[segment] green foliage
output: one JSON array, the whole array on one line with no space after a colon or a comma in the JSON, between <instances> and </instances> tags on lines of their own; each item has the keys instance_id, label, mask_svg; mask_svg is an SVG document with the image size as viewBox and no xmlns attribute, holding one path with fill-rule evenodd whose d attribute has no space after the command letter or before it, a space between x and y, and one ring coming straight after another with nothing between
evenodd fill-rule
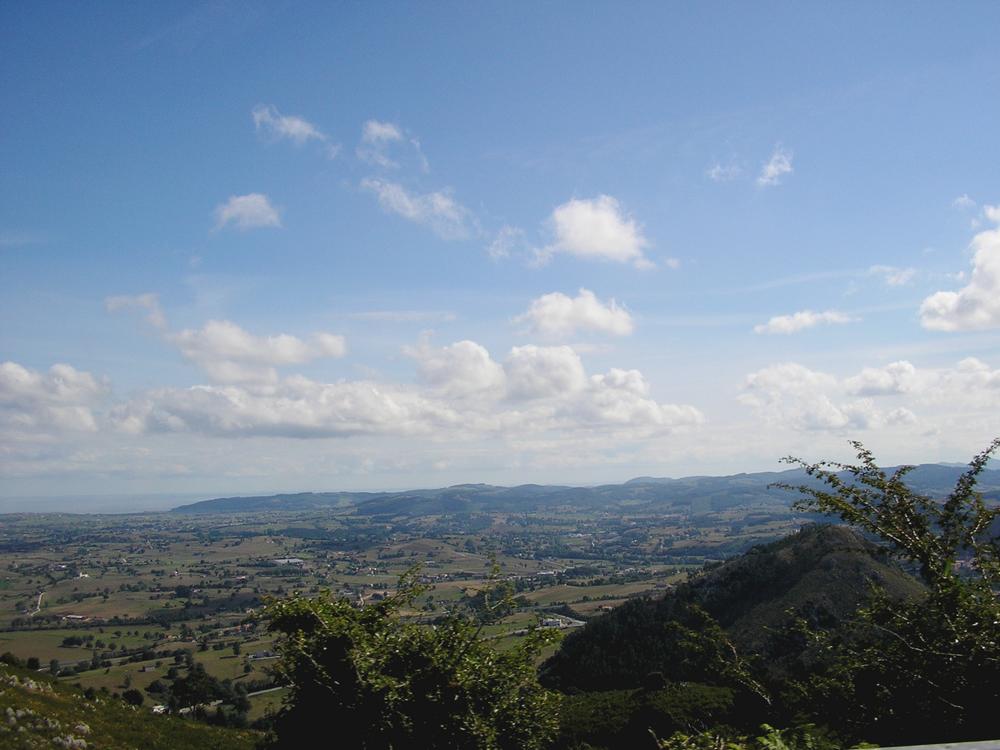
<instances>
[{"instance_id":1,"label":"green foliage","mask_svg":"<svg viewBox=\"0 0 1000 750\"><path fill-rule=\"evenodd\" d=\"M648 672L659 671L670 682L688 681L737 688L752 726L758 726L767 702L759 685L762 675L750 669L754 661L772 677L784 678L786 663L795 661L807 645L799 634L780 638L790 609L813 624L832 627L855 615L856 608L870 596L869 579L879 579L895 596L915 596L923 586L881 558L880 549L845 527L811 526L790 537L754 549L705 573L658 599L636 597L567 636L560 650L541 667L542 683L566 691L638 688Z\"/></svg>"},{"instance_id":2,"label":"green foliage","mask_svg":"<svg viewBox=\"0 0 1000 750\"><path fill-rule=\"evenodd\" d=\"M859 465L831 463L809 464L791 458L829 488L797 487L805 496L798 506L832 514L883 539L903 559L917 566L929 589L921 601L900 602L878 595L849 623L835 632L804 632L817 643L819 658L810 673L791 685L788 702L858 735L897 743L986 739L995 733L995 707L1000 704L1000 603L995 592L1000 583L1000 544L989 532L1000 516L1000 508L989 508L975 489L976 479L1000 444L1000 438L974 458L948 498L940 503L912 492L903 481L909 467L903 467L890 476L878 468L871 453L857 442Z\"/></svg>"},{"instance_id":3,"label":"green foliage","mask_svg":"<svg viewBox=\"0 0 1000 750\"><path fill-rule=\"evenodd\" d=\"M657 690L627 690L595 692L565 696L561 704L559 736L555 744L556 748L599 747L643 747L649 745L649 731L665 736L681 731L693 732L717 725L730 713L733 703L733 691L727 688L713 687L691 683L667 685Z\"/></svg>"},{"instance_id":4,"label":"green foliage","mask_svg":"<svg viewBox=\"0 0 1000 750\"><path fill-rule=\"evenodd\" d=\"M976 482L993 453L1000 449L1000 438L996 438L987 449L975 457L945 502L941 503L912 491L904 482L906 475L915 467L903 465L890 476L877 466L873 454L857 441L850 443L857 450L858 466L825 461L811 465L797 458L787 457L783 461L801 466L809 475L822 481L830 490L807 486L775 485L782 488L797 490L806 496L795 505L800 509L840 516L845 522L875 535L890 545L901 556L919 565L922 576L930 586L950 586L955 579L955 565L960 556L968 556L973 574L987 585L1000 586L1000 547L997 537L987 538L991 525L1000 515L1000 507L988 508L975 488Z\"/></svg>"},{"instance_id":5,"label":"green foliage","mask_svg":"<svg viewBox=\"0 0 1000 750\"><path fill-rule=\"evenodd\" d=\"M567 636L560 650L543 665L541 675L543 683L560 689L597 690L613 688L624 689L637 687L650 671L659 671L670 680L744 687L752 692L760 692L746 665L716 620L697 604L681 596L669 596L659 600L637 599L626 602L609 615L595 619L584 628Z\"/></svg>"},{"instance_id":6,"label":"green foliage","mask_svg":"<svg viewBox=\"0 0 1000 750\"><path fill-rule=\"evenodd\" d=\"M760 728L761 734L755 737L742 736L730 737L710 731L692 735L677 733L665 740L657 740L657 745L660 750L841 750L844 746L838 741L827 736L824 732L813 725L805 725L783 730L777 729L764 723ZM853 747L857 748L870 748L875 746L862 743Z\"/></svg>"},{"instance_id":7,"label":"green foliage","mask_svg":"<svg viewBox=\"0 0 1000 750\"><path fill-rule=\"evenodd\" d=\"M202 664L196 663L189 670L188 674L175 680L171 686L169 703L172 710L189 707L231 697L228 692L218 679L208 674Z\"/></svg>"},{"instance_id":8,"label":"green foliage","mask_svg":"<svg viewBox=\"0 0 1000 750\"><path fill-rule=\"evenodd\" d=\"M480 638L482 624L454 613L431 627L399 617L419 593L412 570L400 580L397 593L374 606L357 609L324 593L315 598L293 597L271 603L265 612L271 630L284 635L277 672L290 686L289 697L275 721L274 747L302 748L339 727L353 727L352 746L369 749L408 748L532 749L544 747L558 728L557 696L540 688L535 675L534 660L550 634L533 630L516 649L501 654Z\"/></svg>"}]
</instances>

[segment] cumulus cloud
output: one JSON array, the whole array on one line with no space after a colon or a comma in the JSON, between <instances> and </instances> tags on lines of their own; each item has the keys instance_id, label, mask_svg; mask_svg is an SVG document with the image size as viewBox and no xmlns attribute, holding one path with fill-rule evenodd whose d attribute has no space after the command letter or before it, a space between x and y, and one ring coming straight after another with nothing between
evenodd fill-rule
<instances>
[{"instance_id":1,"label":"cumulus cloud","mask_svg":"<svg viewBox=\"0 0 1000 750\"><path fill-rule=\"evenodd\" d=\"M126 309L146 310L146 320L157 329L166 329L166 320L159 303L158 295L154 293L145 293L138 295L126 295L110 296L105 299L105 309L109 312L115 312Z\"/></svg>"},{"instance_id":2,"label":"cumulus cloud","mask_svg":"<svg viewBox=\"0 0 1000 750\"><path fill-rule=\"evenodd\" d=\"M516 323L527 323L531 330L544 336L556 338L572 335L578 331L593 331L622 336L632 334L634 327L632 316L613 299L603 304L591 290L581 289L575 298L558 292L546 294L534 300L526 312L514 319Z\"/></svg>"},{"instance_id":3,"label":"cumulus cloud","mask_svg":"<svg viewBox=\"0 0 1000 750\"><path fill-rule=\"evenodd\" d=\"M776 146L769 159L763 166L757 180L758 186L766 187L779 185L783 177L793 172L792 160L793 156L792 152L780 146Z\"/></svg>"},{"instance_id":4,"label":"cumulus cloud","mask_svg":"<svg viewBox=\"0 0 1000 750\"><path fill-rule=\"evenodd\" d=\"M130 432L190 432L220 436L274 436L298 438L314 438L388 434L403 435L422 434L454 424L457 415L439 403L431 401L410 389L362 381L335 383L321 383L295 376L284 380L271 389L255 390L237 386L201 386L156 390L117 409L114 416L121 429Z\"/></svg>"},{"instance_id":5,"label":"cumulus cloud","mask_svg":"<svg viewBox=\"0 0 1000 750\"><path fill-rule=\"evenodd\" d=\"M903 286L911 282L916 274L916 269L912 268L901 268L889 265L873 265L868 270L868 275L874 275L881 276L888 286Z\"/></svg>"},{"instance_id":6,"label":"cumulus cloud","mask_svg":"<svg viewBox=\"0 0 1000 750\"><path fill-rule=\"evenodd\" d=\"M857 375L846 379L844 384L848 393L865 396L907 393L915 388L917 384L917 370L909 361L898 361L880 368L865 368Z\"/></svg>"},{"instance_id":7,"label":"cumulus cloud","mask_svg":"<svg viewBox=\"0 0 1000 750\"><path fill-rule=\"evenodd\" d=\"M967 194L963 194L955 198L952 202L952 207L962 210L969 210L974 209L977 205L976 201Z\"/></svg>"},{"instance_id":8,"label":"cumulus cloud","mask_svg":"<svg viewBox=\"0 0 1000 750\"><path fill-rule=\"evenodd\" d=\"M924 299L920 308L920 320L925 329L941 331L959 331L996 328L1000 326L1000 227L979 232L972 240L971 247L973 252L972 271L968 285L956 291L939 291ZM1000 225L1000 206L985 206L984 214L988 220Z\"/></svg>"},{"instance_id":9,"label":"cumulus cloud","mask_svg":"<svg viewBox=\"0 0 1000 750\"><path fill-rule=\"evenodd\" d=\"M905 359L879 367L866 367L856 374L843 378L810 369L796 363L783 363L770 366L748 375L739 398L741 402L754 408L760 417L769 423L805 431L825 430L830 431L859 430L911 425L919 421L967 422L973 414L977 419L1000 408L1000 371L975 358L968 358L951 367L920 369ZM992 429L985 418L983 428Z\"/></svg>"},{"instance_id":10,"label":"cumulus cloud","mask_svg":"<svg viewBox=\"0 0 1000 750\"><path fill-rule=\"evenodd\" d=\"M317 333L308 341L286 334L271 336L255 336L230 321L211 320L199 329L188 329L167 335L168 340L176 346L184 357L204 370L214 381L224 383L259 382L273 382L277 380L276 367L307 362L321 357L342 357L346 352L346 343L343 336L326 333Z\"/></svg>"},{"instance_id":11,"label":"cumulus cloud","mask_svg":"<svg viewBox=\"0 0 1000 750\"><path fill-rule=\"evenodd\" d=\"M259 105L252 110L252 116L257 132L274 140L287 139L298 145L302 145L312 140L327 142L327 136L312 124L301 117L281 114L276 107L269 105Z\"/></svg>"},{"instance_id":12,"label":"cumulus cloud","mask_svg":"<svg viewBox=\"0 0 1000 750\"><path fill-rule=\"evenodd\" d=\"M797 429L807 430L820 429L840 429L848 426L852 420L851 412L833 402L827 392L835 388L837 383L836 378L827 374L811 370L796 363L781 363L760 370L748 375L740 399L744 403L753 407L769 422L783 422Z\"/></svg>"},{"instance_id":13,"label":"cumulus cloud","mask_svg":"<svg viewBox=\"0 0 1000 750\"><path fill-rule=\"evenodd\" d=\"M215 208L216 229L219 230L231 224L240 230L271 227L280 229L281 225L279 213L271 203L267 196L259 193L252 193L247 195L237 196L232 196L224 203Z\"/></svg>"},{"instance_id":14,"label":"cumulus cloud","mask_svg":"<svg viewBox=\"0 0 1000 750\"><path fill-rule=\"evenodd\" d=\"M14 362L7 361L0 364L0 425L7 431L17 433L47 431L76 431L91 432L97 430L97 422L92 409L96 401L106 393L107 385L90 374L65 364L55 364L46 372L32 370Z\"/></svg>"},{"instance_id":15,"label":"cumulus cloud","mask_svg":"<svg viewBox=\"0 0 1000 750\"><path fill-rule=\"evenodd\" d=\"M105 307L110 312L130 309L147 310L146 320L160 331L164 340L178 349L184 358L195 364L217 383L249 383L260 384L276 382L278 378L277 367L307 363L315 359L343 357L347 352L345 336L320 331L305 339L288 334L257 337L229 320L210 320L200 328L169 331L156 294L148 293L139 295L122 295L105 298Z\"/></svg>"},{"instance_id":16,"label":"cumulus cloud","mask_svg":"<svg viewBox=\"0 0 1000 750\"><path fill-rule=\"evenodd\" d=\"M447 192L434 192L425 194L413 193L397 183L367 177L361 183L362 188L375 194L383 209L419 224L426 225L444 239L461 239L469 236L473 224L471 214Z\"/></svg>"},{"instance_id":17,"label":"cumulus cloud","mask_svg":"<svg viewBox=\"0 0 1000 750\"><path fill-rule=\"evenodd\" d=\"M435 349L425 340L420 346L403 350L417 361L419 373L423 381L436 389L455 396L489 393L502 394L505 378L503 368L492 359L488 351L482 345L466 339L444 347Z\"/></svg>"},{"instance_id":18,"label":"cumulus cloud","mask_svg":"<svg viewBox=\"0 0 1000 750\"><path fill-rule=\"evenodd\" d=\"M544 347L528 345L513 348L504 364L504 369L507 379L507 395L514 399L535 399L556 397L574 393L584 388L587 380L583 365L578 354L570 346Z\"/></svg>"},{"instance_id":19,"label":"cumulus cloud","mask_svg":"<svg viewBox=\"0 0 1000 750\"><path fill-rule=\"evenodd\" d=\"M705 420L703 414L691 405L661 404L649 398L649 386L641 372L637 370L625 370L613 368L607 374L591 376L588 397L582 401L582 413L596 422L622 425L689 426L702 424Z\"/></svg>"},{"instance_id":20,"label":"cumulus cloud","mask_svg":"<svg viewBox=\"0 0 1000 750\"><path fill-rule=\"evenodd\" d=\"M804 310L792 314L772 317L767 323L756 325L753 330L758 334L791 334L822 324L843 324L857 321L856 319L834 310L817 313L809 310Z\"/></svg>"},{"instance_id":21,"label":"cumulus cloud","mask_svg":"<svg viewBox=\"0 0 1000 750\"><path fill-rule=\"evenodd\" d=\"M543 263L557 253L566 253L580 258L606 260L633 264L638 268L649 268L653 265L642 252L649 244L637 222L624 212L616 199L607 195L601 195L594 199L573 199L555 208L549 220L549 224L554 237L553 243L538 251L538 260Z\"/></svg>"},{"instance_id":22,"label":"cumulus cloud","mask_svg":"<svg viewBox=\"0 0 1000 750\"><path fill-rule=\"evenodd\" d=\"M700 424L704 418L694 406L658 403L650 397L649 386L639 371L614 369L605 374L588 376L578 354L568 347L515 346L501 364L480 344L466 340L435 349L426 340L405 351L416 363L421 385L382 384L369 381L322 383L296 376L280 379L261 387L253 384L204 385L154 390L116 408L113 418L119 428L128 432L191 432L212 435L269 435L305 438L353 435L433 435L435 440L499 437L504 439L533 434L572 436L581 430L633 435L676 430Z\"/></svg>"}]
</instances>

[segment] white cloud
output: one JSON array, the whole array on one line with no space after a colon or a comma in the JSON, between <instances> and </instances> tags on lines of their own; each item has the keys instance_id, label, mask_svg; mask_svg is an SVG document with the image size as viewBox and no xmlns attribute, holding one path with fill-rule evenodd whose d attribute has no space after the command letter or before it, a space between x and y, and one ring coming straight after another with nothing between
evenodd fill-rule
<instances>
[{"instance_id":1,"label":"white cloud","mask_svg":"<svg viewBox=\"0 0 1000 750\"><path fill-rule=\"evenodd\" d=\"M114 415L120 428L129 432L189 432L220 436L270 436L309 438L388 434L403 435L423 434L454 424L456 416L453 412L409 389L361 381L326 384L295 376L287 379L266 390L251 390L237 386L200 386L157 390L120 407Z\"/></svg>"},{"instance_id":2,"label":"white cloud","mask_svg":"<svg viewBox=\"0 0 1000 750\"><path fill-rule=\"evenodd\" d=\"M916 269L912 268L901 268L888 265L873 265L868 270L868 274L881 276L888 286L902 286L906 285L912 281L916 274Z\"/></svg>"},{"instance_id":3,"label":"white cloud","mask_svg":"<svg viewBox=\"0 0 1000 750\"><path fill-rule=\"evenodd\" d=\"M756 325L753 330L758 334L790 334L822 324L843 324L857 321L843 313L833 310L818 313L808 310L804 310L792 314L772 317L766 324Z\"/></svg>"},{"instance_id":4,"label":"white cloud","mask_svg":"<svg viewBox=\"0 0 1000 750\"><path fill-rule=\"evenodd\" d=\"M523 230L517 227L506 225L499 230L496 236L487 249L487 253L492 260L496 261L508 258L517 250L527 247Z\"/></svg>"},{"instance_id":5,"label":"white cloud","mask_svg":"<svg viewBox=\"0 0 1000 750\"><path fill-rule=\"evenodd\" d=\"M106 393L107 385L88 373L64 364L55 364L45 373L29 369L15 362L0 362L0 425L5 433L17 435L27 432L95 431L98 425L91 407Z\"/></svg>"},{"instance_id":6,"label":"white cloud","mask_svg":"<svg viewBox=\"0 0 1000 750\"><path fill-rule=\"evenodd\" d=\"M775 186L780 184L782 177L793 172L792 160L793 156L792 152L785 149L780 145L777 145L768 161L762 167L762 169L757 179L757 184L762 187Z\"/></svg>"},{"instance_id":7,"label":"white cloud","mask_svg":"<svg viewBox=\"0 0 1000 750\"><path fill-rule=\"evenodd\" d=\"M665 266L673 270L679 269L681 265L681 260L677 258L671 257L666 257L663 262Z\"/></svg>"},{"instance_id":8,"label":"white cloud","mask_svg":"<svg viewBox=\"0 0 1000 750\"><path fill-rule=\"evenodd\" d=\"M396 125L392 123L378 121L373 119L365 122L363 126L362 135L362 142L371 144L400 141L403 139L403 134L400 128Z\"/></svg>"},{"instance_id":9,"label":"white cloud","mask_svg":"<svg viewBox=\"0 0 1000 750\"><path fill-rule=\"evenodd\" d=\"M269 105L258 105L252 112L252 116L257 132L275 139L287 139L298 145L302 145L311 140L326 142L328 137L312 124L300 117L280 114L276 107Z\"/></svg>"},{"instance_id":10,"label":"white cloud","mask_svg":"<svg viewBox=\"0 0 1000 750\"><path fill-rule=\"evenodd\" d=\"M844 380L844 384L848 393L865 396L896 394L906 393L917 387L917 370L909 361L898 361L880 368L865 368L857 375Z\"/></svg>"},{"instance_id":11,"label":"white cloud","mask_svg":"<svg viewBox=\"0 0 1000 750\"><path fill-rule=\"evenodd\" d=\"M308 342L287 334L262 337L253 335L230 321L211 320L199 329L188 329L167 335L168 340L177 347L185 358L201 367L214 381L224 383L266 383L278 380L275 367L303 363L322 357L342 357L347 351L344 337L327 333L316 333Z\"/></svg>"},{"instance_id":12,"label":"white cloud","mask_svg":"<svg viewBox=\"0 0 1000 750\"><path fill-rule=\"evenodd\" d=\"M705 172L706 176L714 182L727 182L732 181L738 178L742 175L742 169L738 164L732 163L725 165L717 162Z\"/></svg>"},{"instance_id":13,"label":"white cloud","mask_svg":"<svg viewBox=\"0 0 1000 750\"><path fill-rule=\"evenodd\" d=\"M241 436L264 435L302 438L353 435L429 436L434 441L489 439L515 442L529 435L545 435L552 440L575 439L582 431L601 432L623 438L700 425L704 418L693 406L658 403L650 398L648 385L639 371L614 369L603 375L587 376L578 354L568 347L514 347L501 365L480 344L466 340L435 349L426 341L404 351L415 360L422 385L418 386L357 381L321 383L295 375L262 385L210 385L157 389L115 408L112 421L124 432L176 432Z\"/></svg>"},{"instance_id":14,"label":"white cloud","mask_svg":"<svg viewBox=\"0 0 1000 750\"><path fill-rule=\"evenodd\" d=\"M643 255L643 250L649 244L643 234L641 226L631 217L625 214L616 199L606 194L593 199L573 199L555 208L549 220L550 227L554 235L554 242L538 252L538 260L543 263L556 253L565 253L587 259L607 260L634 264L638 268L650 268L653 264Z\"/></svg>"},{"instance_id":15,"label":"white cloud","mask_svg":"<svg viewBox=\"0 0 1000 750\"><path fill-rule=\"evenodd\" d=\"M363 189L373 192L384 210L394 213L416 223L428 226L444 239L461 239L469 236L472 218L469 212L446 192L434 192L425 194L411 193L400 184L372 178L366 178L360 183Z\"/></svg>"},{"instance_id":16,"label":"white cloud","mask_svg":"<svg viewBox=\"0 0 1000 750\"><path fill-rule=\"evenodd\" d=\"M509 397L516 399L528 399L549 398L567 395L581 390L586 386L587 378L579 356L570 346L544 347L527 345L513 348L504 364Z\"/></svg>"},{"instance_id":17,"label":"white cloud","mask_svg":"<svg viewBox=\"0 0 1000 750\"><path fill-rule=\"evenodd\" d=\"M966 358L953 367L921 369L904 360L877 367L865 367L857 374L841 379L831 374L814 371L795 363L772 365L749 375L738 400L752 408L769 424L802 431L825 430L835 432L903 427L919 422L925 426L938 425L950 430L982 431L992 435L995 428L989 421L1000 405L1000 371L975 358Z\"/></svg>"},{"instance_id":18,"label":"white cloud","mask_svg":"<svg viewBox=\"0 0 1000 750\"><path fill-rule=\"evenodd\" d=\"M952 207L962 210L969 210L974 209L977 205L976 201L971 198L968 194L964 194L957 197L952 201Z\"/></svg>"},{"instance_id":19,"label":"white cloud","mask_svg":"<svg viewBox=\"0 0 1000 750\"><path fill-rule=\"evenodd\" d=\"M784 363L765 368L749 375L740 398L742 402L753 407L770 423L784 423L798 430L836 430L849 427L863 428L871 422L871 401L836 404L829 393L837 388L837 378L827 374L811 370L795 363Z\"/></svg>"},{"instance_id":20,"label":"white cloud","mask_svg":"<svg viewBox=\"0 0 1000 750\"><path fill-rule=\"evenodd\" d=\"M487 391L500 395L505 385L505 375L502 367L491 358L487 350L479 344L468 340L464 340L438 349L431 348L426 340L415 348L408 348L403 351L416 360L422 380L431 386L453 396L480 395Z\"/></svg>"},{"instance_id":21,"label":"white cloud","mask_svg":"<svg viewBox=\"0 0 1000 750\"><path fill-rule=\"evenodd\" d=\"M606 374L591 376L588 397L581 402L582 413L596 422L624 425L666 426L670 427L699 425L705 421L702 413L691 405L660 404L649 398L649 386L641 372L637 370L625 370L614 368Z\"/></svg>"},{"instance_id":22,"label":"white cloud","mask_svg":"<svg viewBox=\"0 0 1000 750\"><path fill-rule=\"evenodd\" d=\"M886 414L885 421L888 425L896 425L907 426L915 424L918 420L915 414L910 410L904 407L899 407Z\"/></svg>"},{"instance_id":23,"label":"white cloud","mask_svg":"<svg viewBox=\"0 0 1000 750\"><path fill-rule=\"evenodd\" d=\"M932 373L922 390L925 397L945 403L964 404L985 408L1000 407L1000 369L993 369L986 363L974 357L969 357L959 361L954 369L945 369Z\"/></svg>"},{"instance_id":24,"label":"white cloud","mask_svg":"<svg viewBox=\"0 0 1000 750\"><path fill-rule=\"evenodd\" d=\"M270 202L267 196L259 193L253 193L245 195L230 197L227 202L215 207L216 229L221 229L231 224L241 230L270 227L281 228L281 223L278 211Z\"/></svg>"},{"instance_id":25,"label":"white cloud","mask_svg":"<svg viewBox=\"0 0 1000 750\"><path fill-rule=\"evenodd\" d=\"M388 156L388 150L391 144L403 141L404 135L400 127L390 122L383 122L373 119L365 122L362 128L361 142L355 151L358 158L368 163L384 168L397 168L399 164ZM419 149L419 144L415 144L419 156L423 156Z\"/></svg>"},{"instance_id":26,"label":"white cloud","mask_svg":"<svg viewBox=\"0 0 1000 750\"><path fill-rule=\"evenodd\" d=\"M940 291L925 298L920 306L920 316L923 327L930 330L947 331L957 331L996 328L1000 326L1000 227L979 232L972 240L971 247L974 253L972 262L973 270L968 284L956 292L950 291ZM986 206L983 211L987 219L1000 225L1000 206Z\"/></svg>"},{"instance_id":27,"label":"white cloud","mask_svg":"<svg viewBox=\"0 0 1000 750\"><path fill-rule=\"evenodd\" d=\"M596 331L620 336L632 334L634 327L633 319L626 309L618 305L613 298L604 304L590 290L580 289L578 295L572 298L559 292L546 294L534 300L526 312L515 318L515 322L529 324L531 330L544 336L556 338L572 335L577 331Z\"/></svg>"},{"instance_id":28,"label":"white cloud","mask_svg":"<svg viewBox=\"0 0 1000 750\"><path fill-rule=\"evenodd\" d=\"M166 329L166 320L159 303L158 295L154 293L145 293L138 295L126 295L110 296L105 299L105 309L109 312L114 312L124 309L140 309L146 311L146 320L157 329Z\"/></svg>"}]
</instances>

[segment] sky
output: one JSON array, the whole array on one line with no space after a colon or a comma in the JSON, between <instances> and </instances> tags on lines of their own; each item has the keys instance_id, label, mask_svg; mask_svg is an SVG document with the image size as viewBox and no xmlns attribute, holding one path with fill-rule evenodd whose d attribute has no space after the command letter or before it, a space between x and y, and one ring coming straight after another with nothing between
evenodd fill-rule
<instances>
[{"instance_id":1,"label":"sky","mask_svg":"<svg viewBox=\"0 0 1000 750\"><path fill-rule=\"evenodd\" d=\"M25 498L127 498L446 486L462 482L596 484L642 475L677 476L775 470L783 456L846 460L860 440L884 463L966 462L1000 433L1000 3L527 3L37 3L0 5L0 509L25 509Z\"/></svg>"}]
</instances>

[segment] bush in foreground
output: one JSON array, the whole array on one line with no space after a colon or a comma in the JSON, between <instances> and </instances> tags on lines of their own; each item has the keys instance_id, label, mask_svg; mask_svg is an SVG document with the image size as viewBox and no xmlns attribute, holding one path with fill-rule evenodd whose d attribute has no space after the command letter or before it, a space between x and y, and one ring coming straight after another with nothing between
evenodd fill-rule
<instances>
[{"instance_id":1,"label":"bush in foreground","mask_svg":"<svg viewBox=\"0 0 1000 750\"><path fill-rule=\"evenodd\" d=\"M533 659L548 639L541 631L528 634L518 648L501 654L480 638L481 624L455 614L431 627L399 618L400 609L410 605L419 592L410 573L401 579L397 594L363 610L325 595L313 598L294 597L272 603L266 611L271 630L285 635L278 672L291 688L288 701L275 720L273 748L304 748L342 727L352 727L354 747L370 750L394 748L533 749L546 747L558 728L557 696L538 685ZM353 742L342 734L337 740Z\"/></svg>"}]
</instances>

